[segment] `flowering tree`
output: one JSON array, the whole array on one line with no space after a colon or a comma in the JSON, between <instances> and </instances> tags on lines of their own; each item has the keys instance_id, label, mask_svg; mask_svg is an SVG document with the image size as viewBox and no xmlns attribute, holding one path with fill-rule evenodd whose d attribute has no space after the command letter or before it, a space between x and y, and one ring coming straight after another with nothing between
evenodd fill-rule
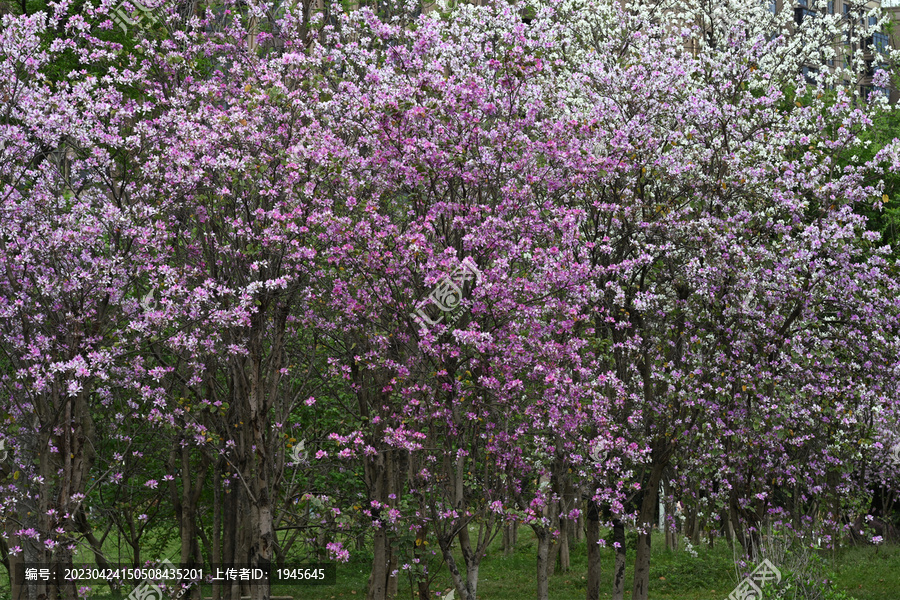
<instances>
[{"instance_id":1,"label":"flowering tree","mask_svg":"<svg viewBox=\"0 0 900 600\"><path fill-rule=\"evenodd\" d=\"M157 236L146 228L148 208L134 203L119 180L129 156L126 142L137 106L108 80L100 80L85 70L69 73L63 78L49 81L43 73L63 51L86 67L110 57L101 49L86 50L83 36L57 40L43 48L40 40L57 21L43 12L25 19L4 18L2 66L5 82L3 119L0 125L2 228L0 247L4 268L0 293L3 363L5 441L13 462L4 515L14 560L68 565L80 536L88 536L83 503L85 496L114 474L112 456L97 456L97 448L110 448L96 439L97 429L108 430L141 400L144 358L130 353L143 345L139 299L141 273L148 267L144 247ZM123 452L131 440L125 431L115 436L117 449ZM73 597L75 590L49 589L47 593ZM96 466L103 465L105 472L97 477ZM30 593L43 593L41 582ZM128 85L127 75L116 83Z\"/></svg>"},{"instance_id":2,"label":"flowering tree","mask_svg":"<svg viewBox=\"0 0 900 600\"><path fill-rule=\"evenodd\" d=\"M759 21L745 20L724 7L715 17L726 25L719 44L706 46L695 56L680 51L691 36L665 36L641 19L624 47L620 35L593 36L607 42L578 69L584 85L573 94L585 108L575 114L596 129L595 148L620 162L597 180L592 194L584 196L589 246L584 260L616 270L603 277L595 331L613 343L612 364L630 391L623 417L635 425L631 434L651 451L638 518L644 528L652 521L662 474L683 451L679 444L690 443L687 458L700 461L737 460L744 476L786 480L799 475L780 460L804 414L819 414L824 395L846 415L864 413L891 401L897 356L894 337L880 332L896 330L895 277L852 207L879 201L880 186L863 178L875 170L872 164L842 174L832 169L829 154L853 146L868 117L842 91L830 106L799 80L794 98L786 97L781 85L792 83L783 58L789 45L777 39L767 44ZM726 478L721 487L731 490L727 508L737 530L759 524L746 510L753 498L767 498L770 493ZM639 539L633 598L646 597L650 538L645 529ZM845 415L826 436L830 440L854 434L858 420ZM591 22L596 33L610 22L600 17ZM770 457L764 469L751 468L761 456ZM620 81L635 82L624 92ZM807 466L820 460L807 454Z\"/></svg>"},{"instance_id":3,"label":"flowering tree","mask_svg":"<svg viewBox=\"0 0 900 600\"><path fill-rule=\"evenodd\" d=\"M3 40L4 95L0 303L5 414L20 427L2 431L17 463L3 506L13 556L66 563L82 538L99 551L80 506L102 483L141 477L131 501L148 509L128 517L135 548L159 509L177 515L182 559L265 566L284 557L290 528L315 528L330 557L347 560L346 531L371 529L370 600L393 598L404 569L428 598L432 551L446 562L460 597L474 600L484 551L507 519L525 521L538 536L538 597L547 599L554 544L586 507L589 511L589 598L598 597L599 513L636 521L639 532L633 598L649 593L649 538L661 482L681 489L691 511L717 512L751 554L765 519L798 517L818 501L834 527L846 506L858 506L872 481L892 481L889 469L864 469L894 438L898 358L896 269L861 215L885 202L884 174L898 167L898 143L885 142L875 155L855 156L873 110L843 90L827 94L798 75L835 32L833 20L810 21L788 36L770 35L786 22L757 6L621 8L618 4L581 0L472 7L420 15L412 2L375 12L312 14L307 3L280 13L262 5L209 10L184 23L173 12L124 51L110 36L106 9L6 19ZM327 493L347 472L360 475L357 510L332 504L354 492ZM63 52L82 67L48 81L41 73ZM147 422L167 447L142 449ZM580 487L592 490L586 506L571 500ZM40 50L52 27L68 33Z\"/></svg>"}]
</instances>

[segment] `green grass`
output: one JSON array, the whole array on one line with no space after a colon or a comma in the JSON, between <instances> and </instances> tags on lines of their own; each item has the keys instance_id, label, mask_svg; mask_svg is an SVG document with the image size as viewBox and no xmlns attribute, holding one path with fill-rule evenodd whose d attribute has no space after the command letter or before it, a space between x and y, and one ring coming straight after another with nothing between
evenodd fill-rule
<instances>
[{"instance_id":1,"label":"green grass","mask_svg":"<svg viewBox=\"0 0 900 600\"><path fill-rule=\"evenodd\" d=\"M900 546L885 546L876 550L872 547L849 548L840 553L834 565L830 565L835 575L835 587L850 594L858 600L895 600L900 598Z\"/></svg>"},{"instance_id":2,"label":"green grass","mask_svg":"<svg viewBox=\"0 0 900 600\"><path fill-rule=\"evenodd\" d=\"M661 535L654 535L651 565L650 600L724 600L736 586L733 554L729 545L723 541L711 550L702 544L695 549L699 555L695 558L683 550L667 551ZM886 547L859 547L839 551L832 566L830 553L823 555L827 565L834 573L834 587L858 600L900 600L900 547ZM497 542L492 546L482 564L478 587L478 597L487 600L526 600L536 596L536 542L530 528L521 527L516 551L511 556L504 556ZM338 567L338 584L334 586L297 588L292 595L299 600L345 600L364 597L369 569L369 562L358 560ZM586 547L583 541L571 550L571 569L566 573L555 572L550 581L550 599L555 600L582 600L586 592ZM605 547L601 552L603 563L602 569L601 598L610 598L612 587L613 550ZM630 599L633 574L634 551L629 549L627 557L625 597ZM441 593L451 588L450 574L442 573L431 589ZM398 600L413 599L409 586L401 582Z\"/></svg>"},{"instance_id":3,"label":"green grass","mask_svg":"<svg viewBox=\"0 0 900 600\"><path fill-rule=\"evenodd\" d=\"M695 558L683 550L667 552L661 535L654 535L651 565L650 600L724 600L736 585L733 557L730 546L722 540L712 550L701 544L695 549L699 556ZM831 552L821 555L826 567L833 573L835 589L846 593L856 600L900 600L900 546L886 546L877 550L873 547L846 548L832 557ZM536 597L536 541L530 528L520 527L518 546L510 556L503 556L498 540L491 546L480 570L478 597L487 600L525 600ZM281 587L273 588L273 594L292 596L297 600L348 600L364 598L370 566L370 558L360 552L349 563L337 565L337 584L328 586L298 586L292 589ZM550 599L555 600L582 600L586 592L586 549L583 541L571 549L571 569L565 573L556 572L550 579ZM610 598L612 586L613 550L604 547L601 551L602 561L601 598ZM452 587L449 575L444 568L431 587L433 592L446 592ZM627 558L625 597L631 598L634 552L629 548ZM413 599L407 580L401 578L398 600ZM0 599L9 597L8 581L0 585ZM205 586L203 595L208 595L210 588Z\"/></svg>"}]
</instances>

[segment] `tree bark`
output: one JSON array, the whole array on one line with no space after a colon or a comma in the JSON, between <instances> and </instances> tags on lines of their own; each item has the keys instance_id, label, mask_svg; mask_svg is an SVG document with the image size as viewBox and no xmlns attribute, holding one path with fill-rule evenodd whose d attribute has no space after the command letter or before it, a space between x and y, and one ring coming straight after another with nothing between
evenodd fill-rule
<instances>
[{"instance_id":1,"label":"tree bark","mask_svg":"<svg viewBox=\"0 0 900 600\"><path fill-rule=\"evenodd\" d=\"M466 568L466 595L462 597L466 600L476 600L478 576L480 562L473 549L467 525L461 529L458 535L461 550Z\"/></svg>"},{"instance_id":2,"label":"tree bark","mask_svg":"<svg viewBox=\"0 0 900 600\"><path fill-rule=\"evenodd\" d=\"M537 554L537 600L549 600L550 551L550 547L552 536L549 530L542 528L535 528L535 533L538 541Z\"/></svg>"},{"instance_id":3,"label":"tree bark","mask_svg":"<svg viewBox=\"0 0 900 600\"><path fill-rule=\"evenodd\" d=\"M456 591L460 596L461 600L469 598L472 594L468 587L469 583L468 577L463 576L453 555L452 550L452 537L438 535L438 542L445 560Z\"/></svg>"},{"instance_id":4,"label":"tree bark","mask_svg":"<svg viewBox=\"0 0 900 600\"><path fill-rule=\"evenodd\" d=\"M374 530L373 543L373 561L368 584L367 600L389 600L392 591L396 590L396 583L391 583L392 579L398 579L391 573L395 569L397 560L384 524ZM390 481L394 464L392 457L392 451L388 450L379 453L376 457L366 461L365 470L366 481L370 491L370 499L378 502L380 506L388 504L391 486ZM373 512L373 517L377 520L379 515Z\"/></svg>"},{"instance_id":5,"label":"tree bark","mask_svg":"<svg viewBox=\"0 0 900 600\"><path fill-rule=\"evenodd\" d=\"M615 561L613 577L613 589L612 600L624 600L625 582L626 554L626 540L624 523L618 519L613 519L613 538L615 549Z\"/></svg>"},{"instance_id":6,"label":"tree bark","mask_svg":"<svg viewBox=\"0 0 900 600\"><path fill-rule=\"evenodd\" d=\"M88 522L83 506L79 506L75 515L75 521L76 529L84 536L91 548L97 567L103 570L113 570L102 551L102 540L96 538L90 524ZM119 582L113 580L106 580L115 598L118 593L120 588Z\"/></svg>"},{"instance_id":7,"label":"tree bark","mask_svg":"<svg viewBox=\"0 0 900 600\"><path fill-rule=\"evenodd\" d=\"M275 541L272 489L272 478L276 455L270 447L269 415L277 397L283 360L284 334L288 310L286 303L273 306L275 299L262 297L256 313L252 316L247 345L247 357L236 370L247 390L246 396L240 400L243 425L241 450L245 481L248 489L249 567L268 570L272 563ZM268 600L271 594L269 582L261 581L250 586L251 600ZM271 311L271 327L268 321Z\"/></svg>"},{"instance_id":8,"label":"tree bark","mask_svg":"<svg viewBox=\"0 0 900 600\"><path fill-rule=\"evenodd\" d=\"M634 573L634 582L632 600L647 600L649 592L649 574L651 537L653 521L659 491L659 487L664 467L663 463L654 463L651 469L649 481L644 491L639 517L639 528Z\"/></svg>"},{"instance_id":9,"label":"tree bark","mask_svg":"<svg viewBox=\"0 0 900 600\"><path fill-rule=\"evenodd\" d=\"M213 492L213 512L211 561L214 566L222 563L222 539L221 530L222 526L224 505L221 490L221 474L224 461L221 457L216 460L214 467L212 484ZM212 588L212 596L213 600L221 600L222 596L221 586L217 581L213 581Z\"/></svg>"},{"instance_id":10,"label":"tree bark","mask_svg":"<svg viewBox=\"0 0 900 600\"><path fill-rule=\"evenodd\" d=\"M509 556L514 552L517 540L518 524L516 520L510 520L504 524L502 533L503 537L502 548L504 556Z\"/></svg>"},{"instance_id":11,"label":"tree bark","mask_svg":"<svg viewBox=\"0 0 900 600\"><path fill-rule=\"evenodd\" d=\"M591 498L587 502L586 521L586 530L585 534L587 547L587 585L586 600L599 600L601 584L601 557L599 544L600 538L600 516L598 504Z\"/></svg>"}]
</instances>

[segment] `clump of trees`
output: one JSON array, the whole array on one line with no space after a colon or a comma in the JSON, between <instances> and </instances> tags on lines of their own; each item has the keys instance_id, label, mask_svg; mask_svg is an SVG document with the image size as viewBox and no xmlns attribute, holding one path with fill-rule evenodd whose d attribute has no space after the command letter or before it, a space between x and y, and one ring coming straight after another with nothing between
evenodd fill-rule
<instances>
[{"instance_id":1,"label":"clump of trees","mask_svg":"<svg viewBox=\"0 0 900 600\"><path fill-rule=\"evenodd\" d=\"M182 564L282 565L289 555L343 561L357 548L372 554L369 600L392 598L403 576L424 600L441 565L446 565L461 599L475 600L480 564L491 541L523 523L538 537L537 598L548 598L548 577L575 543L588 543L588 599L599 597L599 526L606 521L623 542L626 524L638 532L633 599L649 597L650 530L660 501L683 502L689 538L717 530L752 555L760 550L760 530L773 523L839 542L851 520L868 513L890 522L898 473L889 451L900 439L897 265L878 229L889 229L898 144L872 130L892 109L837 84L867 70L863 55L808 82L800 73L809 61L826 61L839 22L826 15L797 26L757 5L718 3L716 11L571 0L423 10L415 3L317 11L310 3L167 7L123 37L108 7L59 3L35 14L5 17L0 35L0 374L4 462L0 553L8 569L23 561L65 565L91 554L103 566L115 539L120 559L138 564L177 539ZM26 593L73 599L80 592L35 582ZM623 597L624 550L621 546L614 597ZM241 595L237 586L213 590L216 598Z\"/></svg>"}]
</instances>

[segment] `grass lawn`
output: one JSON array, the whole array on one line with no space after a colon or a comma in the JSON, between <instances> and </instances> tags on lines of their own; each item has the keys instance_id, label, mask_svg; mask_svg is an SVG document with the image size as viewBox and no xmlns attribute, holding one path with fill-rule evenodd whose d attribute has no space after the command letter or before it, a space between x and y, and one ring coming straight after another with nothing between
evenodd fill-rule
<instances>
[{"instance_id":1,"label":"grass lawn","mask_svg":"<svg viewBox=\"0 0 900 600\"><path fill-rule=\"evenodd\" d=\"M696 548L697 558L682 550L671 552L666 550L661 535L654 535L651 565L650 600L724 600L731 592L737 583L732 552L728 544L722 541L712 550L702 545ZM878 549L871 547L850 548L838 552L833 563L830 552L821 556L833 574L835 588L856 600L900 600L900 546L886 546ZM477 597L487 600L525 600L536 596L536 543L530 528L521 527L516 552L504 557L498 541L493 544L481 567ZM273 595L293 596L294 600L348 600L364 598L370 563L366 555L356 555L350 562L337 565L337 584L327 586L299 586L292 589L283 587L273 588ZM586 549L583 542L571 550L572 569L565 573L556 572L550 579L550 599L555 600L582 600L586 595ZM601 551L603 559L601 597L611 597L612 582L613 550L604 547ZM448 592L451 586L449 574L444 569L431 588L433 592ZM634 553L629 548L626 578L626 598L630 598ZM407 580L402 579L397 600L415 599ZM0 582L0 599L9 598L9 584L5 575ZM210 588L205 586L204 594L208 596Z\"/></svg>"},{"instance_id":2,"label":"grass lawn","mask_svg":"<svg viewBox=\"0 0 900 600\"><path fill-rule=\"evenodd\" d=\"M697 558L682 550L671 552L667 551L661 535L654 535L651 565L650 600L725 600L737 584L732 551L728 544L722 541L712 550L702 545L696 548ZM834 574L835 588L858 600L900 600L900 547L860 547L846 549L837 553L834 567L829 552L822 557ZM516 552L510 556L503 556L498 542L492 546L481 567L477 596L486 600L525 600L536 596L536 543L530 528L521 527ZM344 600L364 597L370 564L360 558L338 567L338 580L335 586L298 588L292 593L296 600ZM586 590L586 550L583 543L571 551L572 567L568 573L555 573L550 580L550 599L555 600L583 600ZM611 598L613 559L613 549L603 548L602 597ZM629 550L626 577L626 598L631 597L634 553ZM448 591L451 586L449 574L441 574L431 591ZM409 587L401 582L398 600L415 598Z\"/></svg>"}]
</instances>

